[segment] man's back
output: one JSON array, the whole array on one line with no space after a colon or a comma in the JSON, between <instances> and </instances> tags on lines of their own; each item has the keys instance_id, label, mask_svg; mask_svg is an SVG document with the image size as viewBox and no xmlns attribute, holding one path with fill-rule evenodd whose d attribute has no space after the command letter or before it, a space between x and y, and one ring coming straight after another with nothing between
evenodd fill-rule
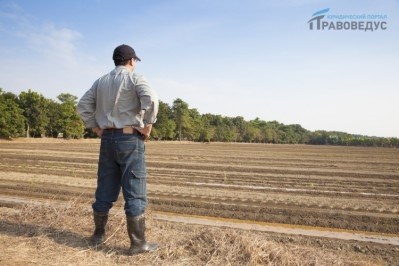
<instances>
[{"instance_id":1,"label":"man's back","mask_svg":"<svg viewBox=\"0 0 399 266\"><path fill-rule=\"evenodd\" d=\"M123 66L117 66L114 70L98 79L93 85L91 89L83 96L78 105L78 111L83 114L87 112L95 115L95 120L100 128L122 128L128 126L143 127L145 120L151 123L155 122L158 105L153 103L158 101L156 93L150 87L144 78L140 75L134 74L127 68ZM145 109L145 115L140 112ZM85 119L89 120L89 116Z\"/></svg>"}]
</instances>

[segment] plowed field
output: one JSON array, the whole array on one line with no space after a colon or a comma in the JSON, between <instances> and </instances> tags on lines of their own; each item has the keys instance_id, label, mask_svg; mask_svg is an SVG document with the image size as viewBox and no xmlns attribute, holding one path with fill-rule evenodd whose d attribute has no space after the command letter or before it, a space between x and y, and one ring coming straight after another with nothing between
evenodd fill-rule
<instances>
[{"instance_id":1,"label":"plowed field","mask_svg":"<svg viewBox=\"0 0 399 266\"><path fill-rule=\"evenodd\" d=\"M190 215L237 219L245 221L254 221L285 224L292 226L305 226L363 232L399 237L399 149L292 145L194 143L149 142L146 147L147 161L149 208L153 211ZM95 187L99 145L99 140L88 141L24 142L20 141L0 142L0 195L4 198L18 197L22 199L46 199L60 202L73 199L84 202L92 199ZM117 206L124 203L119 199Z\"/></svg>"}]
</instances>

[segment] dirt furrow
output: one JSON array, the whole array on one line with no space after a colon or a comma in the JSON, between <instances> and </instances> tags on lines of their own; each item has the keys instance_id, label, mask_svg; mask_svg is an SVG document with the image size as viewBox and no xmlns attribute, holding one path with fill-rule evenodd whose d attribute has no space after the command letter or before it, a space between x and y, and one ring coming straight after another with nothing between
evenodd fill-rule
<instances>
[{"instance_id":1,"label":"dirt furrow","mask_svg":"<svg viewBox=\"0 0 399 266\"><path fill-rule=\"evenodd\" d=\"M375 232L398 233L397 230L398 215L378 213L373 213L362 211L328 209L323 206L299 206L294 203L267 201L256 201L245 199L238 199L208 195L194 195L187 193L160 191L149 191L149 199L152 209L163 211L171 211L181 213L240 219L247 220L262 221L315 226L340 228ZM86 201L92 198L94 188L73 187L62 185L55 186L52 184L41 183L37 182L27 185L16 184L11 182L0 186L1 195L17 196L16 195L34 199L43 199L69 200L73 199L81 201Z\"/></svg>"}]
</instances>

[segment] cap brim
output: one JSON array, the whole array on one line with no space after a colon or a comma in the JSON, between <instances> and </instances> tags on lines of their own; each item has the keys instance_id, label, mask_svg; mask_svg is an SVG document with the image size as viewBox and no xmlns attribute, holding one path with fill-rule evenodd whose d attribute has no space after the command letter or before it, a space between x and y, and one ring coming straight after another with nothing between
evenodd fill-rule
<instances>
[{"instance_id":1,"label":"cap brim","mask_svg":"<svg viewBox=\"0 0 399 266\"><path fill-rule=\"evenodd\" d=\"M136 56L135 59L139 61L141 61L141 59Z\"/></svg>"}]
</instances>

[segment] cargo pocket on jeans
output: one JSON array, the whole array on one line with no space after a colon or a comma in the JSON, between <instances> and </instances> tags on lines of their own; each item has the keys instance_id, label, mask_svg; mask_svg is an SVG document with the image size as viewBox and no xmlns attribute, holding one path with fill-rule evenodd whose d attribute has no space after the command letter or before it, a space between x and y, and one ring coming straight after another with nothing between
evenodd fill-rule
<instances>
[{"instance_id":1,"label":"cargo pocket on jeans","mask_svg":"<svg viewBox=\"0 0 399 266\"><path fill-rule=\"evenodd\" d=\"M144 198L146 195L146 176L145 172L142 172L131 170L131 176L129 181L130 183L131 192L134 198Z\"/></svg>"}]
</instances>

